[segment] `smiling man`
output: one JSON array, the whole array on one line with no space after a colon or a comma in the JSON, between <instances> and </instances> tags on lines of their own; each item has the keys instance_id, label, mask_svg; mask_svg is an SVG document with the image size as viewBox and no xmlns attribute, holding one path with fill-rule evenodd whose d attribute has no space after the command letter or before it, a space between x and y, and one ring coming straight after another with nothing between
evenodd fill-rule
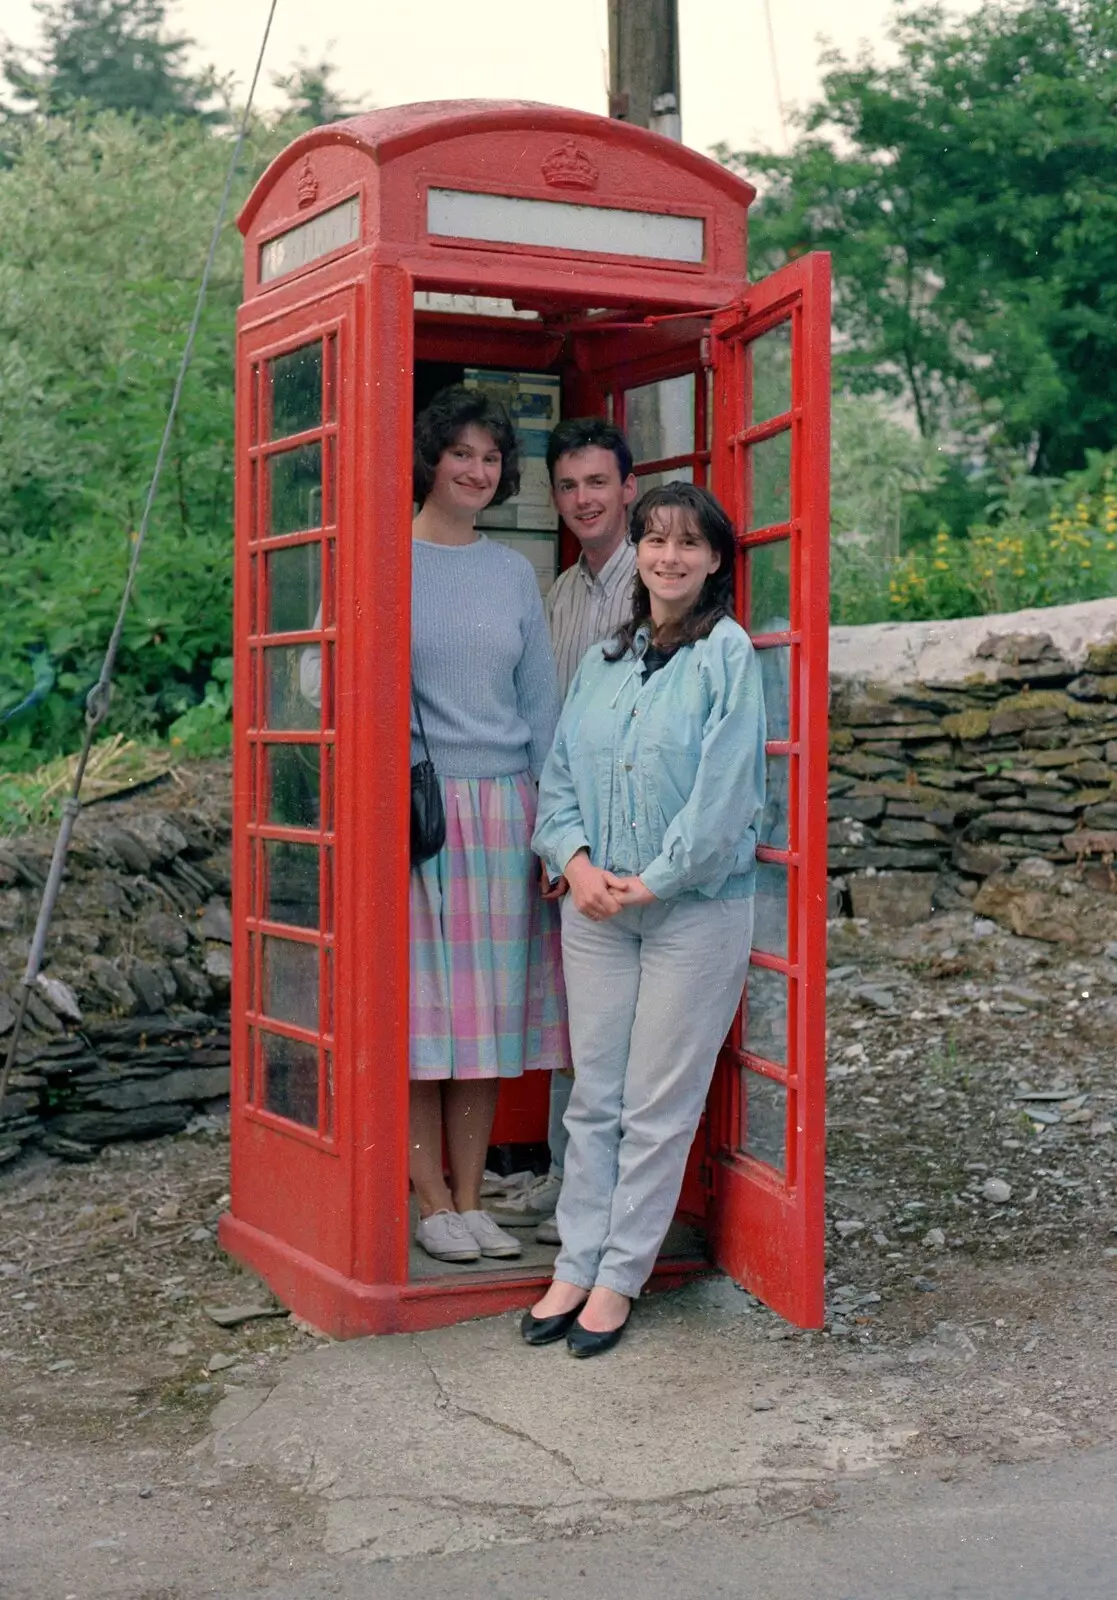
<instances>
[{"instance_id":1,"label":"smiling man","mask_svg":"<svg viewBox=\"0 0 1117 1600\"><path fill-rule=\"evenodd\" d=\"M582 550L577 561L557 578L544 602L557 666L561 694L565 697L581 659L594 644L609 639L632 614L633 584L636 572L636 549L628 540L629 510L638 492L630 448L622 431L601 417L589 417L562 422L551 434L546 458L555 506L566 528L578 539ZM573 1079L557 1071L552 1073L548 1139L551 1156L551 1170L507 1201L490 1201L489 1212L507 1226L539 1226L535 1237L544 1244L560 1242L553 1218L561 1185L567 1134L563 1122Z\"/></svg>"},{"instance_id":2,"label":"smiling man","mask_svg":"<svg viewBox=\"0 0 1117 1600\"><path fill-rule=\"evenodd\" d=\"M546 456L555 506L564 524L582 545L579 559L558 578L546 597L545 607L559 674L560 690L564 697L583 655L592 645L609 638L631 613L632 587L636 569L636 551L627 539L629 509L638 492L631 452L622 430L600 417L564 421L552 432Z\"/></svg>"}]
</instances>

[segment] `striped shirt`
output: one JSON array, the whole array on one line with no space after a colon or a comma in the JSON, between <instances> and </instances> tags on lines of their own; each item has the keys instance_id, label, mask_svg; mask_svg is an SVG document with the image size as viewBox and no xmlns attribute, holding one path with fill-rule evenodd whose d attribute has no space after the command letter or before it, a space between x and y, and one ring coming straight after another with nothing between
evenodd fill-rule
<instances>
[{"instance_id":1,"label":"striped shirt","mask_svg":"<svg viewBox=\"0 0 1117 1600\"><path fill-rule=\"evenodd\" d=\"M560 575L547 594L544 605L558 671L560 693L564 698L584 654L594 644L609 639L632 614L633 581L636 573L636 548L626 537L595 578L590 572L583 553L574 565Z\"/></svg>"}]
</instances>

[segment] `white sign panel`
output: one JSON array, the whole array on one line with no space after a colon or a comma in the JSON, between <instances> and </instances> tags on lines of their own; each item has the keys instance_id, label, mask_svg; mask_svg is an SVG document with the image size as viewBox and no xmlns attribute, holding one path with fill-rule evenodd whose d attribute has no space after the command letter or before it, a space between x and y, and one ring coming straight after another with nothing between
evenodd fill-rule
<instances>
[{"instance_id":1,"label":"white sign panel","mask_svg":"<svg viewBox=\"0 0 1117 1600\"><path fill-rule=\"evenodd\" d=\"M704 226L703 219L613 208L433 188L428 191L428 232L435 236L573 250L597 255L626 256L699 264L704 260Z\"/></svg>"},{"instance_id":2,"label":"white sign panel","mask_svg":"<svg viewBox=\"0 0 1117 1600\"><path fill-rule=\"evenodd\" d=\"M359 235L359 198L354 196L269 241L260 248L260 282L267 282L293 271L348 244L355 242Z\"/></svg>"}]
</instances>

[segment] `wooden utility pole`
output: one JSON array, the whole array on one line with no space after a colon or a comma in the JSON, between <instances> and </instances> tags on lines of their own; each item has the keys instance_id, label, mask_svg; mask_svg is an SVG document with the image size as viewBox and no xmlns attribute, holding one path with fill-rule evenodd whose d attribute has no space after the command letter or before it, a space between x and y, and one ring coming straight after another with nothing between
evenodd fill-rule
<instances>
[{"instance_id":1,"label":"wooden utility pole","mask_svg":"<svg viewBox=\"0 0 1117 1600\"><path fill-rule=\"evenodd\" d=\"M679 59L678 0L609 0L610 116L648 128L680 141L681 137L681 113Z\"/></svg>"}]
</instances>

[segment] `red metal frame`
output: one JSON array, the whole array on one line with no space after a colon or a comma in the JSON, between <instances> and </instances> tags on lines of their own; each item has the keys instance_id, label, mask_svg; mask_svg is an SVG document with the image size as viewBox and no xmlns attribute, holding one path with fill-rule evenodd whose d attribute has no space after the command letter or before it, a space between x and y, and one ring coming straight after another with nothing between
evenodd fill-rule
<instances>
[{"instance_id":1,"label":"red metal frame","mask_svg":"<svg viewBox=\"0 0 1117 1600\"><path fill-rule=\"evenodd\" d=\"M676 144L618 122L550 108L469 102L391 109L303 136L262 178L239 220L246 237L245 292L238 332L232 1207L221 1226L221 1241L304 1317L337 1335L425 1328L526 1303L540 1282L530 1270L410 1280L408 1244L408 731L412 380L417 360L561 372L567 414L624 406L625 390L690 371L696 373L694 451L641 465L645 473L690 464L700 482L709 469L706 350L712 307L737 301L745 281L745 232L752 189L721 167ZM531 199L703 217L706 247L700 264L428 237L425 193L436 185ZM321 527L268 537L269 360L326 334L336 337L336 421L326 400L321 424L283 439L283 450L320 439L335 452L336 495ZM323 650L324 707L318 727L274 730L261 726L262 650L283 645L296 654L315 644ZM324 593L335 584L334 609L315 627L268 635L266 555L320 542ZM277 925L263 917L265 840L318 848L323 869L320 930ZM323 792L333 809L315 828L263 817L265 747L321 750ZM318 1027L263 1017L260 950L264 936L319 953ZM265 1029L320 1052L316 1120L304 1105L304 1125L267 1109L256 1038ZM354 196L360 223L351 242L321 232L322 254L265 284L259 280L260 246L317 219ZM543 1075L529 1075L501 1092L500 1137L536 1140L546 1131ZM539 313L533 321L413 310L414 290L510 299ZM655 1282L664 1287L708 1266L697 1260L661 1262ZM683 1205L691 1214L707 1210L695 1160Z\"/></svg>"}]
</instances>

